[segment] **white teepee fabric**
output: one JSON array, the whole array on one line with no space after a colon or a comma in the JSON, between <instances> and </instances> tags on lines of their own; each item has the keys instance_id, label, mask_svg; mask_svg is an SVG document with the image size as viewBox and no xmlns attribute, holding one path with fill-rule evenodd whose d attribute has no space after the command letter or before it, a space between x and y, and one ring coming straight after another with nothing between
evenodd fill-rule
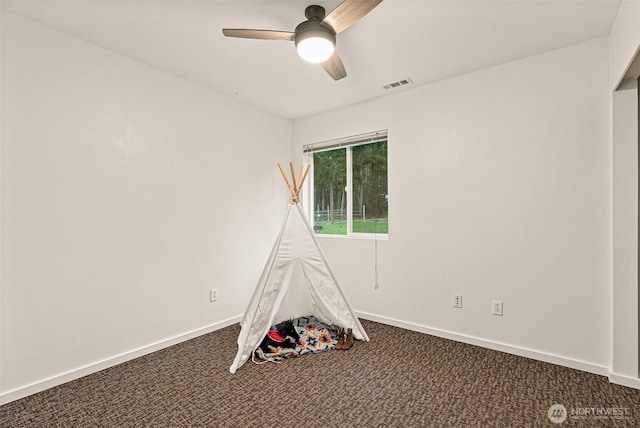
<instances>
[{"instance_id":1,"label":"white teepee fabric","mask_svg":"<svg viewBox=\"0 0 640 428\"><path fill-rule=\"evenodd\" d=\"M238 352L230 369L232 374L247 361L267 333L272 324L295 315L314 315L321 321L352 329L356 339L368 341L368 336L362 326L336 280L318 243L299 203L290 203L281 230L241 322L241 332L238 339ZM312 307L313 313L295 313L305 307ZM296 300L289 301L284 298L295 294ZM283 314L283 306L288 306Z\"/></svg>"}]
</instances>

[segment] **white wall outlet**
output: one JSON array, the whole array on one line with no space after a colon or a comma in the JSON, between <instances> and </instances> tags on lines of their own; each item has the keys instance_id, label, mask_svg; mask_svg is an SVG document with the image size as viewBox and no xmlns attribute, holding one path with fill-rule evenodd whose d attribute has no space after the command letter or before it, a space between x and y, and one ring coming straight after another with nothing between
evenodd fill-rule
<instances>
[{"instance_id":1,"label":"white wall outlet","mask_svg":"<svg viewBox=\"0 0 640 428\"><path fill-rule=\"evenodd\" d=\"M498 300L493 300L492 303L492 313L493 315L502 316L503 314L503 302Z\"/></svg>"},{"instance_id":2,"label":"white wall outlet","mask_svg":"<svg viewBox=\"0 0 640 428\"><path fill-rule=\"evenodd\" d=\"M456 308L462 308L462 294L453 294L453 307Z\"/></svg>"},{"instance_id":3,"label":"white wall outlet","mask_svg":"<svg viewBox=\"0 0 640 428\"><path fill-rule=\"evenodd\" d=\"M218 289L216 288L210 290L210 302L214 302L218 300Z\"/></svg>"}]
</instances>

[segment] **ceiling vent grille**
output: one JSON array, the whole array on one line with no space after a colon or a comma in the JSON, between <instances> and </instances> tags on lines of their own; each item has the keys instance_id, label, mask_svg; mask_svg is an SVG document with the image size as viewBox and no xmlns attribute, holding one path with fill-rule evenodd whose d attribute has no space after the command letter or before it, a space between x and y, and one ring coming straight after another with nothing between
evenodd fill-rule
<instances>
[{"instance_id":1,"label":"ceiling vent grille","mask_svg":"<svg viewBox=\"0 0 640 428\"><path fill-rule=\"evenodd\" d=\"M406 79L398 80L400 81L390 83L383 86L383 89L387 90L392 89L398 88L402 86L403 86L415 83L409 78L404 78Z\"/></svg>"}]
</instances>

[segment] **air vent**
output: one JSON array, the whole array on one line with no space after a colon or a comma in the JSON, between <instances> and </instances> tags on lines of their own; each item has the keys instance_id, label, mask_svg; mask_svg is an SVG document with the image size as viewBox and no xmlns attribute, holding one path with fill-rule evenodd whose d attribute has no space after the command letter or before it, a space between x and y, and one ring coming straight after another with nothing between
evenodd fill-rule
<instances>
[{"instance_id":1,"label":"air vent","mask_svg":"<svg viewBox=\"0 0 640 428\"><path fill-rule=\"evenodd\" d=\"M387 90L401 87L406 85L413 84L413 81L409 78L405 78L407 79L399 80L400 81L390 83L383 86L383 89Z\"/></svg>"}]
</instances>

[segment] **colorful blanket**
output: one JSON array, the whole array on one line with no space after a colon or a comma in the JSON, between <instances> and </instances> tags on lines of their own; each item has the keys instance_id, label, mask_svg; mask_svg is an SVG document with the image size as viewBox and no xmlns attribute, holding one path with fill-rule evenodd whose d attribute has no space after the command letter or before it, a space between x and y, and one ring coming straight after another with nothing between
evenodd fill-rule
<instances>
[{"instance_id":1,"label":"colorful blanket","mask_svg":"<svg viewBox=\"0 0 640 428\"><path fill-rule=\"evenodd\" d=\"M296 345L295 349L287 348L280 349L278 352L270 353L263 352L262 348L258 348L254 351L253 362L280 361L287 358L293 357L297 357L311 353L317 353L335 348L338 338L337 332L338 326L321 322L314 316L305 316L293 320L295 328L300 337Z\"/></svg>"}]
</instances>

